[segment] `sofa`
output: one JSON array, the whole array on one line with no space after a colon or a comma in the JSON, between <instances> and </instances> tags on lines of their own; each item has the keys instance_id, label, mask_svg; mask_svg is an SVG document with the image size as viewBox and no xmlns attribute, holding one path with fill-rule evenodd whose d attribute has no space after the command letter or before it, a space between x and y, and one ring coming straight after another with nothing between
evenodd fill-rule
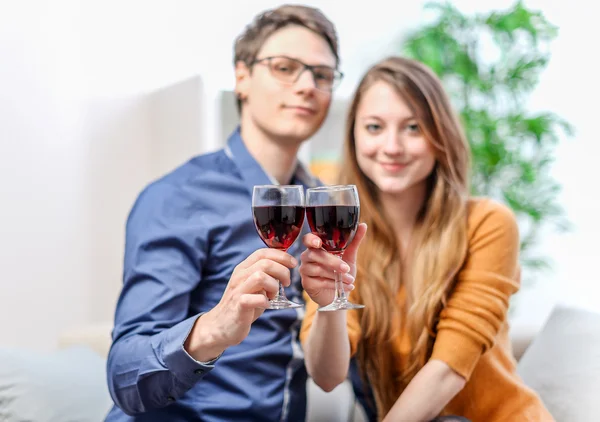
<instances>
[{"instance_id":1,"label":"sofa","mask_svg":"<svg viewBox=\"0 0 600 422\"><path fill-rule=\"evenodd\" d=\"M0 348L0 422L98 422L103 420L111 405L105 379L106 356L110 345L111 324L102 324L74 329L61 336L58 349L50 353L40 353L30 350ZM522 327L511 330L515 356L518 360L518 372L525 382L538 392L558 422L591 422L600 418L600 314L565 306L558 306L553 311L544 326L537 333ZM355 399L348 381L329 393L325 393L309 380L307 387L308 395L307 422L361 422L367 420Z\"/></svg>"}]
</instances>

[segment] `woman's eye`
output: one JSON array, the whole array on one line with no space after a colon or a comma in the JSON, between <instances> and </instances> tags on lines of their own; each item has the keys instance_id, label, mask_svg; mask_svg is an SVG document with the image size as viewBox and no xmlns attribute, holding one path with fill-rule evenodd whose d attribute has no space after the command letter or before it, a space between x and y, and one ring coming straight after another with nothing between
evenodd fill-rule
<instances>
[{"instance_id":1,"label":"woman's eye","mask_svg":"<svg viewBox=\"0 0 600 422\"><path fill-rule=\"evenodd\" d=\"M413 132L416 133L420 131L419 125L416 123L411 124L407 125L407 128L409 132Z\"/></svg>"},{"instance_id":2,"label":"woman's eye","mask_svg":"<svg viewBox=\"0 0 600 422\"><path fill-rule=\"evenodd\" d=\"M366 125L366 130L370 133L375 133L381 129L381 126L378 124L370 124Z\"/></svg>"}]
</instances>

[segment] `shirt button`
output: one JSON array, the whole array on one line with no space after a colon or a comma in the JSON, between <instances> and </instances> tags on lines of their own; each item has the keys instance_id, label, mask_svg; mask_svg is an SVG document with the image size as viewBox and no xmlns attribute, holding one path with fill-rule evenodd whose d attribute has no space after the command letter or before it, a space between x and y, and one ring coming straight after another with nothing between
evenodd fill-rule
<instances>
[{"instance_id":1,"label":"shirt button","mask_svg":"<svg viewBox=\"0 0 600 422\"><path fill-rule=\"evenodd\" d=\"M176 399L172 396L168 396L167 399L168 402L174 402L175 400Z\"/></svg>"},{"instance_id":2,"label":"shirt button","mask_svg":"<svg viewBox=\"0 0 600 422\"><path fill-rule=\"evenodd\" d=\"M196 369L194 372L194 374L199 375L203 374L205 372L201 369Z\"/></svg>"}]
</instances>

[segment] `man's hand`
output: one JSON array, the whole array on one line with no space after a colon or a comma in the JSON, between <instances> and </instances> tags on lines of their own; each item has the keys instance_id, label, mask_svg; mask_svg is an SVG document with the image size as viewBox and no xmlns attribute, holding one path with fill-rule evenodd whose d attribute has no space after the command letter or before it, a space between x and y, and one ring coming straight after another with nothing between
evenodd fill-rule
<instances>
[{"instance_id":1,"label":"man's hand","mask_svg":"<svg viewBox=\"0 0 600 422\"><path fill-rule=\"evenodd\" d=\"M253 323L264 311L269 305L269 301L279 292L278 280L285 286L289 286L291 279L289 270L297 265L297 260L287 253L276 249L263 248L256 251L236 267L230 279L220 302L211 310L200 317L196 322L184 346L187 352L195 359L199 361L209 361L220 355L226 348L241 343L247 336Z\"/></svg>"},{"instance_id":2,"label":"man's hand","mask_svg":"<svg viewBox=\"0 0 600 422\"><path fill-rule=\"evenodd\" d=\"M335 293L335 284L334 271L341 273L343 285L346 291L350 291L354 288L353 284L356 276L356 259L359 246L367 231L367 227L365 223L361 223L358 228L354 238L343 254L343 260L337 257L321 248L322 244L320 238L313 234L308 234L303 237L303 242L307 249L302 253L301 258L300 273L302 277L302 284L304 289L314 302L324 307L333 301Z\"/></svg>"}]
</instances>

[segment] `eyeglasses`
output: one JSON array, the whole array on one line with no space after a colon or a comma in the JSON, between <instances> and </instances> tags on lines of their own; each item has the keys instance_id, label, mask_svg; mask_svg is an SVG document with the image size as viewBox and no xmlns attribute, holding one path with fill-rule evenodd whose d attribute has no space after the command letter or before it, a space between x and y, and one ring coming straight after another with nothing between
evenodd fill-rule
<instances>
[{"instance_id":1,"label":"eyeglasses","mask_svg":"<svg viewBox=\"0 0 600 422\"><path fill-rule=\"evenodd\" d=\"M297 82L304 71L308 70L312 73L315 87L321 91L330 92L336 87L344 75L337 70L328 66L320 65L312 66L295 59L283 56L273 56L254 60L250 65L265 63L268 67L272 75L279 81L289 84L293 84Z\"/></svg>"}]
</instances>

